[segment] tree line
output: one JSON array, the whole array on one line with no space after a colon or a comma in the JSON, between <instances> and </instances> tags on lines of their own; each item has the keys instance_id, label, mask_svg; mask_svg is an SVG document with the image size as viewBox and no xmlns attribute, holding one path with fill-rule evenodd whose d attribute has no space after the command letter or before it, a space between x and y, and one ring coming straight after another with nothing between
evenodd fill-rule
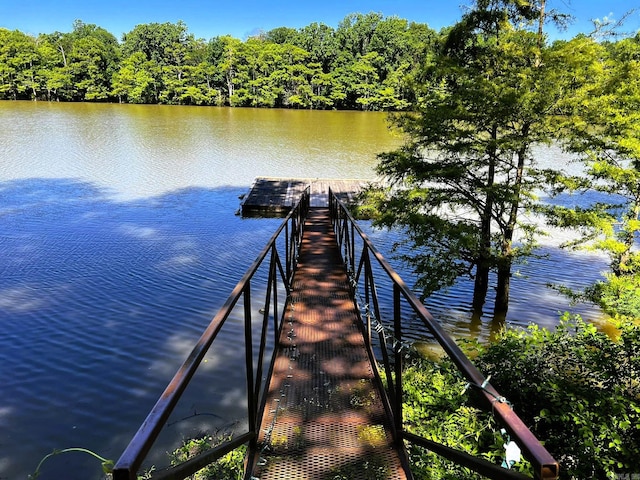
<instances>
[{"instance_id":1,"label":"tree line","mask_svg":"<svg viewBox=\"0 0 640 480\"><path fill-rule=\"evenodd\" d=\"M415 94L408 81L432 49L437 34L425 24L370 13L347 15L336 29L319 22L299 29L281 27L251 37L244 41L228 36L217 36L207 41L194 37L183 22L140 24L124 35L121 41L101 27L76 20L70 33L56 32L31 36L16 30L0 29L0 99L20 99L62 101L108 101L194 105L215 105L328 109L398 110L407 109L415 100Z\"/></svg>"}]
</instances>

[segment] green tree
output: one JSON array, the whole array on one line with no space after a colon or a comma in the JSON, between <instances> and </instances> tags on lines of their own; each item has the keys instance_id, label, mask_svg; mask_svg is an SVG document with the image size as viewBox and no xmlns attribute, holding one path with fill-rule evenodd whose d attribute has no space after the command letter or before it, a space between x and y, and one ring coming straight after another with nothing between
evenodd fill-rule
<instances>
[{"instance_id":1,"label":"green tree","mask_svg":"<svg viewBox=\"0 0 640 480\"><path fill-rule=\"evenodd\" d=\"M158 100L158 89L156 85L157 79L159 75L159 66L153 61L147 60L144 52L136 52L123 61L121 68L113 75L113 89L112 93L119 98L121 102L127 101L133 103L156 103Z\"/></svg>"},{"instance_id":2,"label":"green tree","mask_svg":"<svg viewBox=\"0 0 640 480\"><path fill-rule=\"evenodd\" d=\"M290 45L282 45L281 50L282 63L280 69L274 72L274 76L278 78L278 83L281 88L282 94L281 106L290 106L296 108L311 108L314 104L314 99L313 88L311 84L313 76L321 73L317 64L307 64L310 54L304 49Z\"/></svg>"},{"instance_id":3,"label":"green tree","mask_svg":"<svg viewBox=\"0 0 640 480\"><path fill-rule=\"evenodd\" d=\"M323 73L330 73L333 63L338 54L338 44L335 33L333 28L322 23L315 22L302 28L295 44L310 53L310 62L320 64Z\"/></svg>"},{"instance_id":4,"label":"green tree","mask_svg":"<svg viewBox=\"0 0 640 480\"><path fill-rule=\"evenodd\" d=\"M80 100L104 100L109 98L111 88L109 71L110 71L108 60L104 47L104 44L94 37L85 37L74 42L73 48L69 57L70 64L69 71L72 76L77 98Z\"/></svg>"},{"instance_id":5,"label":"green tree","mask_svg":"<svg viewBox=\"0 0 640 480\"><path fill-rule=\"evenodd\" d=\"M147 68L146 76L154 79L148 85L154 87L153 95L145 94L145 98L154 98L153 102L170 103L180 103L179 99L185 88L183 76L188 57L193 48L195 41L193 35L189 34L187 27L181 20L176 23L151 23L137 25L134 29L123 36L122 52L126 59L137 53L143 53L146 62L140 64L139 57L135 57L138 67Z\"/></svg>"},{"instance_id":6,"label":"green tree","mask_svg":"<svg viewBox=\"0 0 640 480\"><path fill-rule=\"evenodd\" d=\"M137 52L142 52L148 60L154 61L161 66L181 64L184 53L183 49L193 37L189 35L185 24L181 21L174 24L169 22L141 24L134 27L132 31L123 35L122 52L125 58Z\"/></svg>"},{"instance_id":7,"label":"green tree","mask_svg":"<svg viewBox=\"0 0 640 480\"><path fill-rule=\"evenodd\" d=\"M74 40L73 36L68 33L55 32L51 34L43 34L38 37L38 47L41 57L41 75L43 79L47 100L73 100L74 96L74 79L69 64L69 57L72 51Z\"/></svg>"},{"instance_id":8,"label":"green tree","mask_svg":"<svg viewBox=\"0 0 640 480\"><path fill-rule=\"evenodd\" d=\"M66 53L63 47L56 42L58 40L49 35L42 35L37 39L38 50L40 58L40 69L39 74L42 79L46 100L67 100L72 98L73 80L70 70L66 61Z\"/></svg>"},{"instance_id":9,"label":"green tree","mask_svg":"<svg viewBox=\"0 0 640 480\"><path fill-rule=\"evenodd\" d=\"M345 99L346 95L340 84L336 80L336 78L333 72L327 73L323 73L320 63L310 63L309 67L312 71L311 85L312 93L312 102L314 108L323 109L331 108L338 103Z\"/></svg>"},{"instance_id":10,"label":"green tree","mask_svg":"<svg viewBox=\"0 0 640 480\"><path fill-rule=\"evenodd\" d=\"M536 225L522 220L521 211L534 207L535 193L546 181L531 155L531 145L553 139L553 110L566 92L555 71L565 67L556 63L536 31L536 21L543 20L541 3L491 0L480 0L445 37L440 53L425 66L417 93L419 100L414 112L396 117L396 122L407 135L407 143L399 150L380 155L378 171L395 185L380 202L382 213L377 224L404 228L407 232L407 243L414 251L405 256L419 275L418 285L426 295L454 283L459 276L470 275L474 278L473 316L481 315L490 284L490 272L496 274L494 318L502 321L507 314L512 265L520 259L530 255L535 244Z\"/></svg>"},{"instance_id":11,"label":"green tree","mask_svg":"<svg viewBox=\"0 0 640 480\"><path fill-rule=\"evenodd\" d=\"M35 39L21 32L4 29L0 29L0 97L7 99L37 99L39 89L37 73L39 58Z\"/></svg>"},{"instance_id":12,"label":"green tree","mask_svg":"<svg viewBox=\"0 0 640 480\"><path fill-rule=\"evenodd\" d=\"M350 83L350 89L356 99L356 104L361 106L364 110L378 110L378 99L377 94L380 87L380 81L377 68L375 66L379 59L379 54L376 52L370 52L359 57L351 66L352 80Z\"/></svg>"},{"instance_id":13,"label":"green tree","mask_svg":"<svg viewBox=\"0 0 640 480\"><path fill-rule=\"evenodd\" d=\"M239 40L230 36L222 36L212 41L211 49L219 55L217 65L224 82L226 97L226 103L233 105L237 104L236 89L239 87L243 54L242 49L242 42Z\"/></svg>"},{"instance_id":14,"label":"green tree","mask_svg":"<svg viewBox=\"0 0 640 480\"><path fill-rule=\"evenodd\" d=\"M572 82L580 84L572 91L572 100L564 110L567 114L565 147L573 153L577 154L586 167L587 180L568 182L565 186L573 191L591 192L595 191L604 194L598 202L586 208L555 207L556 224L581 228L585 234L571 246L584 246L606 252L610 259L610 270L603 279L587 289L581 297L597 303L609 314L640 319L640 254L635 246L640 230L640 34L612 44L603 45L588 37L578 37L565 45L567 62L587 55L595 61L572 78Z\"/></svg>"},{"instance_id":15,"label":"green tree","mask_svg":"<svg viewBox=\"0 0 640 480\"><path fill-rule=\"evenodd\" d=\"M349 58L354 59L370 52L371 43L377 28L383 19L381 14L372 12L367 14L356 13L348 15L340 22L336 32L336 36L341 52Z\"/></svg>"},{"instance_id":16,"label":"green tree","mask_svg":"<svg viewBox=\"0 0 640 480\"><path fill-rule=\"evenodd\" d=\"M176 103L195 105L221 105L223 102L221 91L222 85L221 77L217 68L216 68L214 56L217 53L211 49L211 42L207 43L202 40L195 40L191 45L185 57L185 64L181 69L180 82L177 82L179 93L175 98Z\"/></svg>"},{"instance_id":17,"label":"green tree","mask_svg":"<svg viewBox=\"0 0 640 480\"><path fill-rule=\"evenodd\" d=\"M82 100L105 100L110 97L111 85L111 77L116 70L119 59L119 45L116 38L106 30L93 24L86 24L80 20L75 20L73 27L73 31L66 36L70 39L70 49L63 60L67 63L67 71L72 77L75 99ZM69 49L69 42L67 41L67 49ZM61 47L66 42L60 42Z\"/></svg>"},{"instance_id":18,"label":"green tree","mask_svg":"<svg viewBox=\"0 0 640 480\"><path fill-rule=\"evenodd\" d=\"M263 40L269 43L298 45L299 32L296 29L288 27L279 27L269 31L262 36L262 41Z\"/></svg>"}]
</instances>

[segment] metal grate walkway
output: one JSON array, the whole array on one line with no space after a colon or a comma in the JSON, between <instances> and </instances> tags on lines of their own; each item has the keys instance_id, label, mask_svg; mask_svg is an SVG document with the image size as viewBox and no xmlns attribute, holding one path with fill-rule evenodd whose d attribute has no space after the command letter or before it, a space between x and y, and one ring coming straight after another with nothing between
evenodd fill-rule
<instances>
[{"instance_id":1,"label":"metal grate walkway","mask_svg":"<svg viewBox=\"0 0 640 480\"><path fill-rule=\"evenodd\" d=\"M436 321L359 228L343 203L330 193L330 214L326 208L309 209L309 188L292 210L225 301L141 425L113 469L113 480L136 480L153 446L200 364L233 311L241 310L244 315L247 428L215 447L199 453L181 464L153 472L154 480L177 480L187 478L226 454L244 445L248 446L244 476L246 480L292 479L337 480L412 479L404 446L405 440L415 447L424 448L493 480L530 478L480 457L476 457L404 430L402 419L402 353L395 345L402 340L402 308L419 318L471 384L480 387L480 396L497 419L504 425L532 465L534 479L558 479L559 466L507 403L497 402L501 397ZM392 283L393 303L393 335L387 338L368 322L362 322L359 310L351 297L351 281L380 318L376 283L373 274L372 259ZM387 396L374 367L373 353L363 334L364 329L379 333L385 372L394 378ZM278 335L275 356L265 365L268 332ZM263 322L253 321L252 313L259 303ZM354 273L354 278L347 278L341 254ZM286 288L288 296L284 311L278 297ZM252 280L259 280L260 286L253 295ZM254 351L257 335L261 338L259 352ZM263 367L269 368L268 379L263 378Z\"/></svg>"},{"instance_id":2,"label":"metal grate walkway","mask_svg":"<svg viewBox=\"0 0 640 480\"><path fill-rule=\"evenodd\" d=\"M348 281L331 225L328 209L312 209L306 222L292 293L279 341L278 352L269 386L258 440L261 454L251 475L261 480L280 479L406 479L402 450L393 443L389 419L386 415L359 325L360 319L350 294Z\"/></svg>"}]
</instances>

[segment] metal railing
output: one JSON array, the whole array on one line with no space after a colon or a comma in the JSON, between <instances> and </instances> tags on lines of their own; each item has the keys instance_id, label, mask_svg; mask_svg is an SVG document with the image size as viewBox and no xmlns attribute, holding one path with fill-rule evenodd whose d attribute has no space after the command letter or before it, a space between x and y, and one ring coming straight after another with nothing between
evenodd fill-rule
<instances>
[{"instance_id":1,"label":"metal railing","mask_svg":"<svg viewBox=\"0 0 640 480\"><path fill-rule=\"evenodd\" d=\"M270 375L263 376L264 370L272 368L272 361L265 365L267 340L271 324L276 345L285 310L282 292L289 296L302 238L304 223L310 204L309 189L289 214L234 289L169 384L117 462L113 472L113 480L135 480L154 443L203 359L236 306L242 307L243 329L244 333L247 407L247 431L236 434L233 438L174 467L152 472L149 477L154 480L184 479L242 445L249 445L248 473L256 455L261 406L264 401L266 383ZM524 479L528 477L406 431L402 423L402 350L397 347L403 343L402 322L403 308L421 320L471 385L478 385L487 403L532 464L536 479L555 479L558 475L558 464L531 433L507 403L499 401L501 397L440 326L362 231L342 202L330 192L329 197L333 226L354 290L362 291L365 310L361 310L370 356L374 360L371 336L377 334L387 381L386 409L391 417L395 438L418 445L492 479ZM388 337L375 319L382 319L381 309L374 270L377 262L376 272L383 271L392 288L392 334ZM256 308L253 302L259 302L262 319L257 336L251 319ZM252 288L260 280L260 294L252 294ZM254 341L259 335L258 354L254 355ZM256 274L266 268L267 276Z\"/></svg>"},{"instance_id":2,"label":"metal railing","mask_svg":"<svg viewBox=\"0 0 640 480\"><path fill-rule=\"evenodd\" d=\"M244 325L248 429L230 440L198 455L184 463L169 469L152 472L150 477L155 480L184 479L241 445L248 444L250 452L255 449L260 421L258 408L264 395L266 382L263 378L268 331L272 318L275 343L283 319L284 309L277 293L284 291L289 295L302 237L304 222L309 209L310 194L308 187L299 202L289 214L234 289L218 313L212 320L187 358L175 375L115 465L113 473L113 480L136 480L138 473L158 436L207 352L236 305L242 300ZM266 285L262 284L265 294L261 310L262 318L258 356L253 353L254 335L252 323L252 281L256 279L258 269L269 260Z\"/></svg>"},{"instance_id":3,"label":"metal railing","mask_svg":"<svg viewBox=\"0 0 640 480\"><path fill-rule=\"evenodd\" d=\"M402 386L403 340L402 323L403 307L409 312L419 318L470 384L479 387L482 396L498 420L508 431L511 437L520 447L532 466L536 479L557 479L559 471L559 465L540 443L499 393L495 390L433 317L359 227L346 207L331 191L329 195L332 223L354 291L363 296L362 303L358 307L362 316L371 356L373 356L371 339L373 334L378 334L378 344L386 379L388 402L397 439L419 445L458 464L465 466L491 479L523 479L528 477L484 460L442 445L404 430L402 419L403 390ZM379 297L374 271L375 263L378 272L382 271L392 284L392 310L388 335L383 327Z\"/></svg>"}]
</instances>

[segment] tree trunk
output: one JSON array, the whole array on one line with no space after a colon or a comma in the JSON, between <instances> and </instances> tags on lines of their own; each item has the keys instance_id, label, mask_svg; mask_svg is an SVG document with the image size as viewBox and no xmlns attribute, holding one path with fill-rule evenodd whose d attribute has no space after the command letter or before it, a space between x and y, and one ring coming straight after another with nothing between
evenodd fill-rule
<instances>
[{"instance_id":1,"label":"tree trunk","mask_svg":"<svg viewBox=\"0 0 640 480\"><path fill-rule=\"evenodd\" d=\"M546 6L546 0L542 0L540 4L540 10L538 28L538 47L541 52L543 46L544 40L544 25L546 18L545 8Z\"/></svg>"},{"instance_id":2,"label":"tree trunk","mask_svg":"<svg viewBox=\"0 0 640 480\"><path fill-rule=\"evenodd\" d=\"M501 257L498 263L498 274L494 310L494 319L499 320L504 320L507 314L509 301L511 272L513 261L512 241L517 223L517 218L520 206L522 185L524 177L524 169L528 147L524 141L517 153L517 158L516 173L513 185L513 197L512 197L509 215L503 229L503 237L500 255ZM522 138L527 138L530 130L530 125L524 124L521 131Z\"/></svg>"},{"instance_id":3,"label":"tree trunk","mask_svg":"<svg viewBox=\"0 0 640 480\"><path fill-rule=\"evenodd\" d=\"M472 319L479 319L483 313L483 308L485 303L489 285L489 277L490 269L485 261L481 264L479 263L476 268L472 306Z\"/></svg>"},{"instance_id":4,"label":"tree trunk","mask_svg":"<svg viewBox=\"0 0 640 480\"><path fill-rule=\"evenodd\" d=\"M497 276L496 293L493 320L500 322L505 322L509 304L510 288L511 272L512 262L508 260L501 263L497 270Z\"/></svg>"},{"instance_id":5,"label":"tree trunk","mask_svg":"<svg viewBox=\"0 0 640 480\"><path fill-rule=\"evenodd\" d=\"M492 190L495 182L495 171L497 159L496 141L490 143L492 146L488 152L488 167L486 185L486 197L484 206L480 216L480 238L479 253L476 268L473 299L472 304L472 317L477 318L482 317L482 312L489 286L489 275L491 268L491 240L494 199ZM497 125L493 125L491 132L491 136L494 141L497 137Z\"/></svg>"}]
</instances>

